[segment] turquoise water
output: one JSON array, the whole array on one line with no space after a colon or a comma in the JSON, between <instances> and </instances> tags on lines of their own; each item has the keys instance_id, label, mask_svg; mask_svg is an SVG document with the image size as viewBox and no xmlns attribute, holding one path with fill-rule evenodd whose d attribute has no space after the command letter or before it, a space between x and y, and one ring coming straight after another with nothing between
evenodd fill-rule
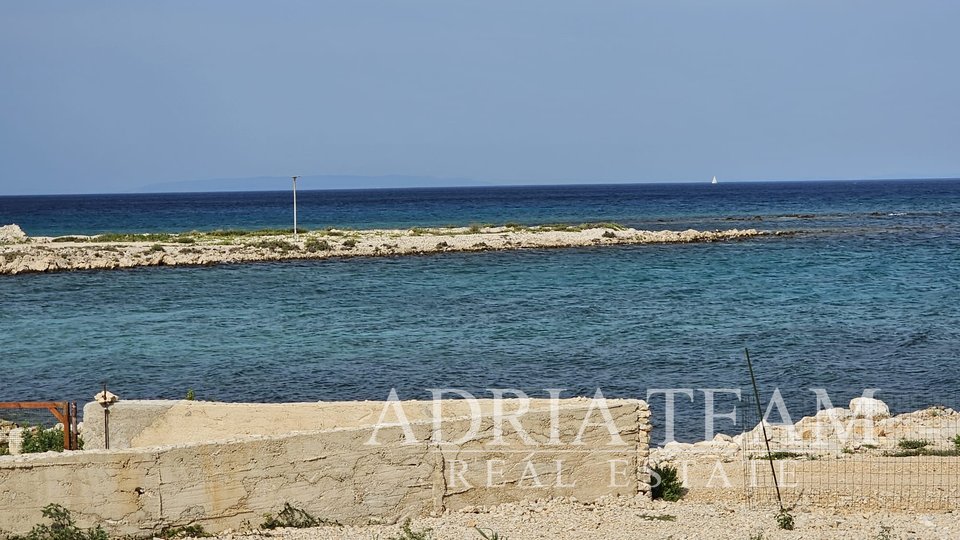
<instances>
[{"instance_id":1,"label":"turquoise water","mask_svg":"<svg viewBox=\"0 0 960 540\"><path fill-rule=\"evenodd\" d=\"M809 388L825 387L838 405L872 386L899 411L940 402L960 408L960 235L957 228L958 183L943 183L939 204L927 194L910 206L910 185L895 191L896 203L883 205L886 195L861 196L852 212L824 216L814 197L794 207L821 217L791 219L809 232L793 236L714 244L637 246L422 256L15 276L0 278L2 367L0 399L89 399L105 379L115 393L128 398L181 398L192 387L199 398L235 401L289 401L329 399L385 399L392 387L404 398L429 398L428 387L457 387L488 396L487 388L518 388L542 396L545 388L566 388L566 395L591 395L599 387L608 396L644 397L650 388L748 387L741 349L750 346L765 394L780 386L795 414L810 413L816 404ZM697 439L703 426L702 393L694 403L680 403L679 438ZM651 401L660 416L663 402L659 397ZM719 412L733 407L729 400L718 405ZM739 429L721 420L719 428Z\"/></svg>"}]
</instances>

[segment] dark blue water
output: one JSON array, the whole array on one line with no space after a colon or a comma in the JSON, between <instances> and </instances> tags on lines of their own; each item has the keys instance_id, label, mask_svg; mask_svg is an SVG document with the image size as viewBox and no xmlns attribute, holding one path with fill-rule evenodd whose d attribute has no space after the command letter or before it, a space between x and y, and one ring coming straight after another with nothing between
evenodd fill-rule
<instances>
[{"instance_id":1,"label":"dark blue water","mask_svg":"<svg viewBox=\"0 0 960 540\"><path fill-rule=\"evenodd\" d=\"M200 398L239 401L285 401L331 399L385 399L392 387L404 398L428 398L427 387L458 387L486 395L483 389L508 387L543 396L545 388L565 388L568 395L592 394L599 387L609 396L645 397L648 388L741 388L749 392L741 349L751 347L766 397L779 386L796 416L811 412L816 404L811 388L823 387L840 406L869 386L900 411L937 403L960 407L960 182L862 182L848 183L723 185L711 192L709 186L622 186L309 193L302 210L306 226L387 226L483 222L578 222L600 220L711 228L742 224L808 230L816 233L732 243L452 254L427 256L15 276L0 278L0 399L88 399L104 379L124 398L181 398L192 387ZM4 198L0 202L0 222L17 221L33 234L79 232L282 226L283 194ZM687 439L702 437L703 394L695 393L695 402L680 402L678 434ZM127 203L108 220L102 205L121 200ZM735 403L724 398L716 410L728 411ZM651 400L661 420L662 397ZM271 210L253 204L277 199ZM147 200L163 201L153 211ZM719 428L740 429L720 420Z\"/></svg>"},{"instance_id":2,"label":"dark blue water","mask_svg":"<svg viewBox=\"0 0 960 540\"><path fill-rule=\"evenodd\" d=\"M799 182L710 184L648 184L628 185L302 191L298 192L298 226L309 228L343 227L356 228L435 226L511 222L530 224L614 221L641 228L728 228L748 225L772 228L950 224L960 216L960 181L884 182ZM145 194L0 197L0 223L17 223L30 235L93 234L107 232L175 232L195 230L281 228L292 228L292 194L288 192L250 192L242 193Z\"/></svg>"}]
</instances>

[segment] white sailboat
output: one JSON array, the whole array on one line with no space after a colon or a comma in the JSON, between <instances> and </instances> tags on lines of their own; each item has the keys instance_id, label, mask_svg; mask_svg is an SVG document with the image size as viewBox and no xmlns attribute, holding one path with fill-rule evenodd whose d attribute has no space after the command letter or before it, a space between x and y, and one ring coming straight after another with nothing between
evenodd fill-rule
<instances>
[{"instance_id":1,"label":"white sailboat","mask_svg":"<svg viewBox=\"0 0 960 540\"><path fill-rule=\"evenodd\" d=\"M715 176L713 176L711 183L711 184L715 185L718 184L717 177Z\"/></svg>"}]
</instances>

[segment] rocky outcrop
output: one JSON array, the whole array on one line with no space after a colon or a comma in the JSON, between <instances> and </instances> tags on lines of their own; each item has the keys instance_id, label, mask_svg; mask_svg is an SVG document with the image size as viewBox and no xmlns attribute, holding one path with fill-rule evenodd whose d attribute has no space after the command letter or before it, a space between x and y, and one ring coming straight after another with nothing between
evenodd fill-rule
<instances>
[{"instance_id":1,"label":"rocky outcrop","mask_svg":"<svg viewBox=\"0 0 960 540\"><path fill-rule=\"evenodd\" d=\"M562 229L490 227L477 230L464 228L348 231L320 231L303 234L295 241L292 236L245 236L230 239L199 233L195 235L173 235L161 242L142 241L116 242L99 242L96 237L31 238L25 243L0 246L0 274L14 275L22 273L79 270L121 269L142 266L200 265L360 256L385 256L473 251L603 246L635 244L714 242L740 240L770 234L756 229L711 231L648 231L597 226L599 227Z\"/></svg>"},{"instance_id":2,"label":"rocky outcrop","mask_svg":"<svg viewBox=\"0 0 960 540\"><path fill-rule=\"evenodd\" d=\"M765 426L772 451L799 458L835 456L840 458L857 454L871 454L882 456L903 451L902 441L918 442L931 451L949 451L957 447L955 441L960 433L960 413L949 408L938 406L891 417L888 406L881 400L861 397L851 400L848 408L834 408L821 410L816 415L802 418L794 424L759 424L748 431L734 436L719 434L712 440L693 443L669 442L664 447L651 450L652 463L686 461L736 461L753 456L762 457L767 455L762 433Z\"/></svg>"},{"instance_id":3,"label":"rocky outcrop","mask_svg":"<svg viewBox=\"0 0 960 540\"><path fill-rule=\"evenodd\" d=\"M24 232L17 224L11 224L10 225L0 226L0 244L12 244L24 242L28 239L27 235Z\"/></svg>"}]
</instances>

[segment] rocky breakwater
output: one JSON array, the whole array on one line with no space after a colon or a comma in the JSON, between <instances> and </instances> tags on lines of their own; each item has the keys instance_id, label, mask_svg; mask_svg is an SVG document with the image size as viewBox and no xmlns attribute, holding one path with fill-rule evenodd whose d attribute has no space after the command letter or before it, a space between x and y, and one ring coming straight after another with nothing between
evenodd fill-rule
<instances>
[{"instance_id":1,"label":"rocky breakwater","mask_svg":"<svg viewBox=\"0 0 960 540\"><path fill-rule=\"evenodd\" d=\"M712 242L740 240L774 233L749 229L738 229L711 231L646 231L627 228L614 224L588 224L575 226L521 226L444 228L397 230L344 230L330 229L300 233L296 239L289 231L218 231L171 234L107 234L95 236L28 237L15 225L3 227L0 239L0 274L11 275L34 272L130 268L144 266L208 265L213 264L363 256L389 256L470 251L603 246L631 244Z\"/></svg>"}]
</instances>

